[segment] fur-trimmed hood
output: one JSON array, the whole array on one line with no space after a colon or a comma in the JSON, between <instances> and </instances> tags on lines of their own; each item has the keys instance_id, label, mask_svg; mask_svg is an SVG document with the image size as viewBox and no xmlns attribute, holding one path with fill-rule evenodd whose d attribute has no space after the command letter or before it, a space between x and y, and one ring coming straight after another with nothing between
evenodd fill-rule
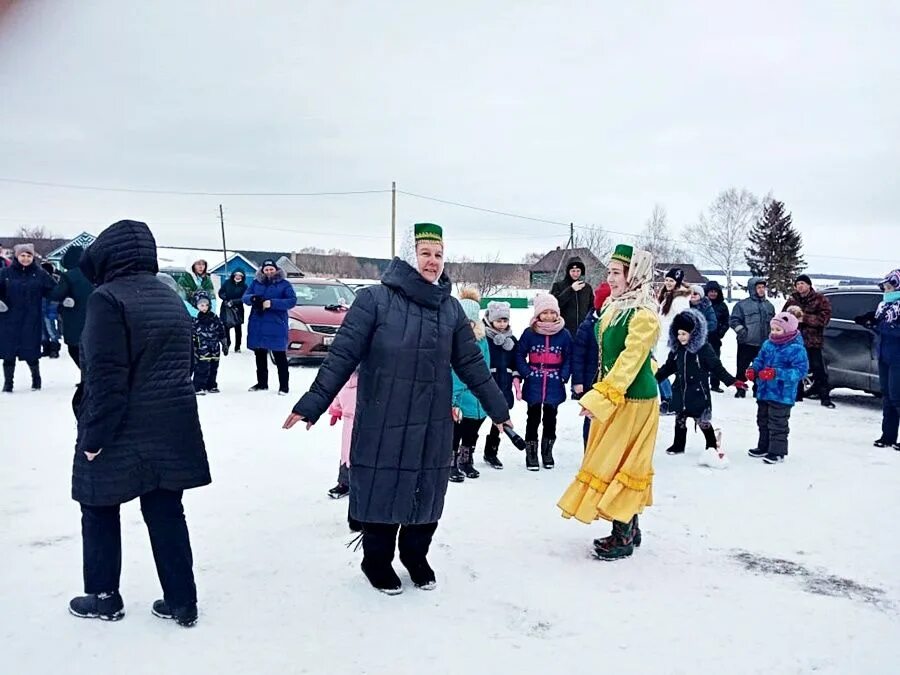
<instances>
[{"instance_id":1,"label":"fur-trimmed hood","mask_svg":"<svg viewBox=\"0 0 900 675\"><path fill-rule=\"evenodd\" d=\"M286 273L280 268L276 268L277 270L276 274L270 280L262 271L261 269L257 271L254 278L258 282L262 284L272 284L277 283L286 279Z\"/></svg>"},{"instance_id":2,"label":"fur-trimmed hood","mask_svg":"<svg viewBox=\"0 0 900 675\"><path fill-rule=\"evenodd\" d=\"M668 345L670 349L674 351L682 346L677 337L681 317L689 318L693 324L693 328L690 332L690 339L688 343L685 347L689 353L696 354L707 343L708 337L708 330L706 320L702 313L692 308L680 312L673 320L669 330L669 340Z\"/></svg>"}]
</instances>

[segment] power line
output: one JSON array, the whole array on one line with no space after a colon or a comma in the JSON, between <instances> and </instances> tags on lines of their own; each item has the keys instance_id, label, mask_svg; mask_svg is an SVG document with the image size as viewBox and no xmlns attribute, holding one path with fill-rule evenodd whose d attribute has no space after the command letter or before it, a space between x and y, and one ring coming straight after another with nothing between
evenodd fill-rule
<instances>
[{"instance_id":1,"label":"power line","mask_svg":"<svg viewBox=\"0 0 900 675\"><path fill-rule=\"evenodd\" d=\"M533 217L515 213L481 207L439 198L400 190L396 192L404 195L425 200L492 214L524 220L569 227L569 223Z\"/></svg>"}]
</instances>

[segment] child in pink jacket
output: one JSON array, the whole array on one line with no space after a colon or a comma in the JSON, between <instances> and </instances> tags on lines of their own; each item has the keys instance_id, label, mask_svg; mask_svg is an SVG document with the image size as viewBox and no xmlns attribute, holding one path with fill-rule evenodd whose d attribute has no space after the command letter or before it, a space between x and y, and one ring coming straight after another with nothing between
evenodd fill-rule
<instances>
[{"instance_id":1,"label":"child in pink jacket","mask_svg":"<svg viewBox=\"0 0 900 675\"><path fill-rule=\"evenodd\" d=\"M332 499L337 499L347 496L350 490L349 478L350 456L350 450L354 418L356 409L358 374L355 371L329 407L332 427L339 420L343 421L341 456L337 485L327 492Z\"/></svg>"}]
</instances>

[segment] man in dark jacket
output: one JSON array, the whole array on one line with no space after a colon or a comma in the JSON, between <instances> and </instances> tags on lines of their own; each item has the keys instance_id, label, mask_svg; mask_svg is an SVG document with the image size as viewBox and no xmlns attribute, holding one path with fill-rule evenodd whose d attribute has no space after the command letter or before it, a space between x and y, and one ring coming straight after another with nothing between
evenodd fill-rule
<instances>
[{"instance_id":1,"label":"man in dark jacket","mask_svg":"<svg viewBox=\"0 0 900 675\"><path fill-rule=\"evenodd\" d=\"M770 321L775 317L775 307L767 298L767 282L764 278L754 277L749 280L747 289L750 297L737 303L731 316L729 324L736 334L738 346L736 376L741 378L758 354L761 347L768 338L770 331ZM747 390L739 388L735 395L736 398L744 398Z\"/></svg>"},{"instance_id":2,"label":"man in dark jacket","mask_svg":"<svg viewBox=\"0 0 900 675\"><path fill-rule=\"evenodd\" d=\"M567 271L566 278L553 284L550 293L557 298L560 308L560 313L571 336L575 336L580 324L592 310L594 294L592 287L586 282L586 268L581 258L576 256L569 260L566 267Z\"/></svg>"},{"instance_id":3,"label":"man in dark jacket","mask_svg":"<svg viewBox=\"0 0 900 675\"><path fill-rule=\"evenodd\" d=\"M510 426L508 405L489 370L462 306L451 295L451 281L443 270L442 230L438 225L423 223L415 226L417 269L395 257L379 285L362 289L345 318L326 359L309 391L299 400L283 426L288 429L303 420L310 428L322 415L358 366L357 406L350 451L350 518L362 522L364 555L362 570L375 589L392 595L402 591L401 583L391 565L396 548L416 587L432 589L437 581L426 557L444 505L453 457L452 383L451 369L477 398L495 424Z\"/></svg>"},{"instance_id":4,"label":"man in dark jacket","mask_svg":"<svg viewBox=\"0 0 900 675\"><path fill-rule=\"evenodd\" d=\"M70 612L82 618L122 619L124 603L118 591L121 563L119 505L139 497L164 597L153 604L153 613L188 627L197 621L197 599L192 568L192 553L182 503L182 491L211 483L209 468L191 378L191 321L179 297L155 277L158 270L155 240L146 224L123 220L105 229L82 257L81 268L87 279L99 286L89 299L82 340L83 398L75 403L78 426L72 481L72 497L81 504L85 595L70 601Z\"/></svg>"},{"instance_id":5,"label":"man in dark jacket","mask_svg":"<svg viewBox=\"0 0 900 675\"><path fill-rule=\"evenodd\" d=\"M65 253L62 259L62 264L66 271L62 273L58 284L50 295L50 300L61 303L60 316L61 314L63 337L66 343L68 352L75 364L80 368L80 343L87 312L87 301L93 290L93 286L87 279L79 267L84 248L76 245L70 247Z\"/></svg>"},{"instance_id":6,"label":"man in dark jacket","mask_svg":"<svg viewBox=\"0 0 900 675\"><path fill-rule=\"evenodd\" d=\"M831 400L827 368L823 358L824 331L832 316L832 307L828 297L814 290L809 275L802 274L795 280L795 291L786 302L782 311L786 311L793 306L799 307L802 311L801 331L805 345L813 378L813 386L804 394L811 398L819 397L822 406L829 408L836 407Z\"/></svg>"},{"instance_id":7,"label":"man in dark jacket","mask_svg":"<svg viewBox=\"0 0 900 675\"><path fill-rule=\"evenodd\" d=\"M728 306L725 302L721 286L717 281L709 281L704 288L707 297L711 303L716 315L716 330L709 332L708 340L717 357L721 357L722 342L729 329L730 313ZM715 372L710 372L710 386L712 391L723 393L720 381Z\"/></svg>"}]
</instances>

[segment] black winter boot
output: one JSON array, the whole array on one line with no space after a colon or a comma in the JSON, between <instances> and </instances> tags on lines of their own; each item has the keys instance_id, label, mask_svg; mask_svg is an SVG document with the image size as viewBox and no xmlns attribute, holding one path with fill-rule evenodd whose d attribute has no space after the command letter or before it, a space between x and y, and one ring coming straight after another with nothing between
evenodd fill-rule
<instances>
[{"instance_id":1,"label":"black winter boot","mask_svg":"<svg viewBox=\"0 0 900 675\"><path fill-rule=\"evenodd\" d=\"M15 368L15 363L14 361L10 363L4 362L3 367L4 383L2 392L6 393L13 393L13 387Z\"/></svg>"},{"instance_id":2,"label":"black winter boot","mask_svg":"<svg viewBox=\"0 0 900 675\"><path fill-rule=\"evenodd\" d=\"M434 533L437 527L437 523L421 525L403 526L400 530L398 540L398 550L401 563L406 567L415 586L423 590L433 590L436 586L436 575L426 559Z\"/></svg>"},{"instance_id":3,"label":"black winter boot","mask_svg":"<svg viewBox=\"0 0 900 675\"><path fill-rule=\"evenodd\" d=\"M31 372L32 378L32 391L37 391L41 390L42 386L42 381L40 371L39 362L28 363Z\"/></svg>"},{"instance_id":4,"label":"black winter boot","mask_svg":"<svg viewBox=\"0 0 900 675\"><path fill-rule=\"evenodd\" d=\"M611 537L605 540L601 540L601 545L595 545L595 556L599 559L608 561L621 559L632 556L634 549L634 519L626 523L615 521L613 523L613 532Z\"/></svg>"},{"instance_id":5,"label":"black winter boot","mask_svg":"<svg viewBox=\"0 0 900 675\"><path fill-rule=\"evenodd\" d=\"M361 568L368 580L375 589L389 595L396 595L402 593L402 584L391 564L394 557L398 526L390 524L364 523L362 540L364 555Z\"/></svg>"},{"instance_id":6,"label":"black winter boot","mask_svg":"<svg viewBox=\"0 0 900 675\"><path fill-rule=\"evenodd\" d=\"M108 593L90 594L74 598L69 602L69 611L72 615L82 618L92 618L107 621L118 621L124 617L124 602L118 591Z\"/></svg>"},{"instance_id":7,"label":"black winter boot","mask_svg":"<svg viewBox=\"0 0 900 675\"><path fill-rule=\"evenodd\" d=\"M461 448L455 451L453 456L449 479L450 482L459 483L464 483L465 477L460 468L461 458L460 456Z\"/></svg>"},{"instance_id":8,"label":"black winter boot","mask_svg":"<svg viewBox=\"0 0 900 675\"><path fill-rule=\"evenodd\" d=\"M527 441L525 450L526 454L526 468L530 471L539 471L540 469L538 458L538 441Z\"/></svg>"},{"instance_id":9,"label":"black winter boot","mask_svg":"<svg viewBox=\"0 0 900 675\"><path fill-rule=\"evenodd\" d=\"M704 436L706 443L706 448L709 449L709 448L716 449L718 448L718 442L715 431L712 427L704 428L701 427L701 430Z\"/></svg>"},{"instance_id":10,"label":"black winter boot","mask_svg":"<svg viewBox=\"0 0 900 675\"><path fill-rule=\"evenodd\" d=\"M173 620L179 625L183 627L192 627L197 623L198 617L197 603L192 603L184 607L178 608L170 608L164 600L158 600L153 603L151 610L152 614L160 618Z\"/></svg>"},{"instance_id":11,"label":"black winter boot","mask_svg":"<svg viewBox=\"0 0 900 675\"><path fill-rule=\"evenodd\" d=\"M473 459L474 448L469 446L461 446L459 450L459 469L464 474L466 478L475 479L479 477L480 473L474 468Z\"/></svg>"},{"instance_id":12,"label":"black winter boot","mask_svg":"<svg viewBox=\"0 0 900 675\"><path fill-rule=\"evenodd\" d=\"M543 467L546 469L550 469L554 468L555 464L552 452L556 438L551 438L543 437L541 441L541 456Z\"/></svg>"},{"instance_id":13,"label":"black winter boot","mask_svg":"<svg viewBox=\"0 0 900 675\"><path fill-rule=\"evenodd\" d=\"M685 452L687 433L687 428L676 424L675 431L675 436L673 444L666 451L667 454L672 455L682 454Z\"/></svg>"},{"instance_id":14,"label":"black winter boot","mask_svg":"<svg viewBox=\"0 0 900 675\"><path fill-rule=\"evenodd\" d=\"M502 470L504 466L498 457L498 453L500 441L499 437L495 439L488 435L485 446L484 453L484 461L490 466L495 469Z\"/></svg>"}]
</instances>

